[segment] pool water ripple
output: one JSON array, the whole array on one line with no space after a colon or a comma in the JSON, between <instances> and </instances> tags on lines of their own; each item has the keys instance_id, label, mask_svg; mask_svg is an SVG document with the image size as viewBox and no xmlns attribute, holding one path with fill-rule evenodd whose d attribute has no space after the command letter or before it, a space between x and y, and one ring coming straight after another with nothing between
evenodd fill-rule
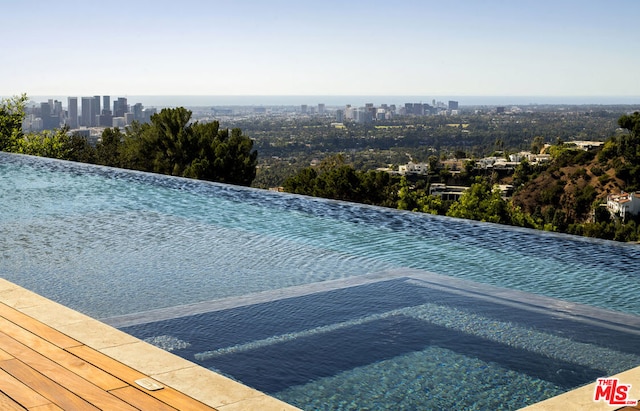
<instances>
[{"instance_id":1,"label":"pool water ripple","mask_svg":"<svg viewBox=\"0 0 640 411\"><path fill-rule=\"evenodd\" d=\"M640 300L629 297L640 293L640 276L635 269L640 258L638 246L328 200L67 162L0 153L0 276L96 318L130 315L299 287L364 278L387 270L412 268L582 304L640 315ZM295 365L296 357L307 358L314 352L323 357L325 345L333 347L340 361L329 358L320 378L305 367L273 384L278 397L311 409L362 409L366 408L425 409L453 408L492 409L503 403L508 410L563 391L564 380L584 367L584 378L638 364L637 353L603 345L580 334L534 327L532 320L557 324L555 319L526 318L523 324L512 321L503 307L494 316L476 313L436 292L426 301L417 290L415 302L406 301L412 289L371 285L346 289L338 301L320 296L271 302L228 312L214 338L227 339L212 345L208 322L183 324L185 335L173 335L175 328L149 330L151 341L177 352L198 348L200 353L236 348L238 352L219 356L223 363L213 366L230 367L242 356L262 352L266 357L250 358L248 367L259 362L276 367L272 361ZM473 344L511 351L532 362L566 362L566 376L537 377L543 370L522 374L514 363L477 351ZM436 335L454 342L468 338L472 346L445 347ZM446 381L457 380L455 399L445 393ZM352 331L369 337L365 342L351 335ZM257 372L249 367L248 378L260 378ZM192 338L201 332L206 343ZM351 341L352 347L341 346L342 341ZM477 301L466 304L477 310Z\"/></svg>"},{"instance_id":2,"label":"pool water ripple","mask_svg":"<svg viewBox=\"0 0 640 411\"><path fill-rule=\"evenodd\" d=\"M640 277L631 268L640 258L638 247L609 242L352 204L72 163L1 154L0 183L3 211L0 216L3 239L0 245L6 276L15 279L21 277L12 273L27 259L39 275L24 281L46 295L48 270L58 271L67 270L69 261L98 266L93 270L97 275L118 277L123 271L138 273L140 287L151 287L209 272L223 271L230 281L216 291L221 297L255 291L257 276L272 276L260 286L277 287L308 281L318 281L373 272L392 267L417 268L633 313L640 313L640 303L626 297L640 290ZM98 317L118 314L110 311L102 313L66 298L64 302ZM178 298L148 300L152 308L186 302ZM123 313L145 308L140 305L111 304ZM211 299L214 295L193 293L191 299ZM47 255L46 262L31 261ZM242 272L247 275L229 275L229 271ZM104 290L105 298L109 298L110 290ZM143 267L152 265L154 273Z\"/></svg>"}]
</instances>

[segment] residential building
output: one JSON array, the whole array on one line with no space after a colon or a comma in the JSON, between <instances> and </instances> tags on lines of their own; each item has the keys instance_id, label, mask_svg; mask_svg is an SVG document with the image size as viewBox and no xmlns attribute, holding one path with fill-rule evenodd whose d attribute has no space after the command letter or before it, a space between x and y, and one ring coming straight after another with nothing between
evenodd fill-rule
<instances>
[{"instance_id":1,"label":"residential building","mask_svg":"<svg viewBox=\"0 0 640 411\"><path fill-rule=\"evenodd\" d=\"M589 151L604 145L604 142L598 141L570 141L572 142L568 142L568 144L574 144L580 149L585 151Z\"/></svg>"},{"instance_id":2,"label":"residential building","mask_svg":"<svg viewBox=\"0 0 640 411\"><path fill-rule=\"evenodd\" d=\"M637 215L640 213L640 192L627 193L623 192L619 194L609 194L607 197L607 208L612 215L617 216L624 220L629 217Z\"/></svg>"},{"instance_id":3,"label":"residential building","mask_svg":"<svg viewBox=\"0 0 640 411\"><path fill-rule=\"evenodd\" d=\"M401 175L412 174L423 175L427 175L429 171L429 167L428 163L416 163L410 162L405 165L399 165L399 172Z\"/></svg>"},{"instance_id":4,"label":"residential building","mask_svg":"<svg viewBox=\"0 0 640 411\"><path fill-rule=\"evenodd\" d=\"M457 201L462 195L469 187L461 186L448 186L442 183L432 183L429 187L429 195L439 197L443 200L448 201Z\"/></svg>"}]
</instances>

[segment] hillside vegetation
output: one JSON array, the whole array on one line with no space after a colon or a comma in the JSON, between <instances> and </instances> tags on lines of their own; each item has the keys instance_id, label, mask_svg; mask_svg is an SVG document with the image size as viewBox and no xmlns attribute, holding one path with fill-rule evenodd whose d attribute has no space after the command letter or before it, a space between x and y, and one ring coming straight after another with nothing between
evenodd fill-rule
<instances>
[{"instance_id":1,"label":"hillside vegetation","mask_svg":"<svg viewBox=\"0 0 640 411\"><path fill-rule=\"evenodd\" d=\"M624 115L619 120L619 125L625 131L615 136L610 137L600 149L592 152L585 152L564 144L551 148L555 150L553 162L544 171L530 173L514 196L512 202L535 219L551 225L547 228L552 230L619 240L637 241L639 237L636 220L620 221L610 216L603 206L609 194L640 190L640 113L636 112L632 115Z\"/></svg>"},{"instance_id":2,"label":"hillside vegetation","mask_svg":"<svg viewBox=\"0 0 640 411\"><path fill-rule=\"evenodd\" d=\"M622 116L618 122L622 131L608 139L601 148L586 152L572 144L559 141L545 148L552 158L549 163L533 166L525 160L517 166L513 175L502 178L495 173L488 175L468 164L460 174L453 176L446 169L434 170L424 179L410 181L404 176L389 176L385 172L359 171L345 163L344 157L339 155L327 158L316 167L307 167L285 180L283 189L289 192L349 201L353 201L462 218L624 241L637 241L640 237L638 222L633 218L623 221L610 215L606 208L602 206L609 194L640 189L640 113ZM429 194L429 184L436 181L452 184L465 184L471 187L456 201L446 201ZM511 184L515 189L514 197L506 201L496 187L496 183Z\"/></svg>"}]
</instances>

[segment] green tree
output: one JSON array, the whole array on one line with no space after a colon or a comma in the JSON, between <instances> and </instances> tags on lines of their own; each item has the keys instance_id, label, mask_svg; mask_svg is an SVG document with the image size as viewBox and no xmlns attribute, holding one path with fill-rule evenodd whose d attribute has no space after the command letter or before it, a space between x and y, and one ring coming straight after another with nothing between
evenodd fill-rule
<instances>
[{"instance_id":1,"label":"green tree","mask_svg":"<svg viewBox=\"0 0 640 411\"><path fill-rule=\"evenodd\" d=\"M319 196L326 198L351 201L362 202L362 198L360 195L360 181L358 173L350 165L341 165L323 173L318 176L318 180L316 185Z\"/></svg>"},{"instance_id":2,"label":"green tree","mask_svg":"<svg viewBox=\"0 0 640 411\"><path fill-rule=\"evenodd\" d=\"M460 199L451 206L447 213L448 216L496 223L509 224L511 223L506 202L501 198L500 191L494 188L485 180L481 180L473 184L461 195Z\"/></svg>"},{"instance_id":3,"label":"green tree","mask_svg":"<svg viewBox=\"0 0 640 411\"><path fill-rule=\"evenodd\" d=\"M164 109L159 113L152 116L150 124L134 124L127 129L123 147L119 147L121 154L121 163L125 166L146 171L242 185L250 185L256 175L257 151L253 150L253 141L242 134L241 129L220 129L217 121L207 123L191 122L192 112L182 107L172 109Z\"/></svg>"},{"instance_id":4,"label":"green tree","mask_svg":"<svg viewBox=\"0 0 640 411\"><path fill-rule=\"evenodd\" d=\"M23 136L22 129L22 123L25 113L25 107L27 100L26 94L22 95L0 100L0 151L15 151L17 142Z\"/></svg>"},{"instance_id":5,"label":"green tree","mask_svg":"<svg viewBox=\"0 0 640 411\"><path fill-rule=\"evenodd\" d=\"M88 163L96 163L96 152L95 148L88 142L87 138L74 133L70 137L67 142L68 146L68 160L79 162Z\"/></svg>"},{"instance_id":6,"label":"green tree","mask_svg":"<svg viewBox=\"0 0 640 411\"><path fill-rule=\"evenodd\" d=\"M630 132L631 136L635 138L640 137L640 112L635 112L631 115L625 115L621 116L618 120L618 125L622 128L627 130Z\"/></svg>"},{"instance_id":7,"label":"green tree","mask_svg":"<svg viewBox=\"0 0 640 411\"><path fill-rule=\"evenodd\" d=\"M283 184L283 190L290 193L298 194L315 196L317 192L317 187L316 189L318 173L312 167L305 167L293 176L286 179Z\"/></svg>"},{"instance_id":8,"label":"green tree","mask_svg":"<svg viewBox=\"0 0 640 411\"><path fill-rule=\"evenodd\" d=\"M529 181L533 178L533 168L529 162L525 159L524 159L515 167L513 175L513 185L516 189Z\"/></svg>"},{"instance_id":9,"label":"green tree","mask_svg":"<svg viewBox=\"0 0 640 411\"><path fill-rule=\"evenodd\" d=\"M438 157L434 155L430 155L428 158L428 162L429 168L428 170L430 174L435 174L436 170L438 170L439 162Z\"/></svg>"},{"instance_id":10,"label":"green tree","mask_svg":"<svg viewBox=\"0 0 640 411\"><path fill-rule=\"evenodd\" d=\"M531 144L531 152L534 154L539 154L542 150L544 148L545 140L544 142L544 137L540 136L535 136Z\"/></svg>"},{"instance_id":11,"label":"green tree","mask_svg":"<svg viewBox=\"0 0 640 411\"><path fill-rule=\"evenodd\" d=\"M22 154L46 157L66 160L70 158L71 152L71 148L69 144L70 138L67 134L67 128L53 130L45 130L39 133L29 133L20 138L15 141L11 151Z\"/></svg>"},{"instance_id":12,"label":"green tree","mask_svg":"<svg viewBox=\"0 0 640 411\"><path fill-rule=\"evenodd\" d=\"M405 176L402 176L399 184L398 197L397 208L401 210L418 211L418 193L412 189L408 181Z\"/></svg>"},{"instance_id":13,"label":"green tree","mask_svg":"<svg viewBox=\"0 0 640 411\"><path fill-rule=\"evenodd\" d=\"M121 159L122 157L121 152L125 135L117 128L108 128L103 131L100 141L96 144L95 157L98 164L116 167L121 167L122 163Z\"/></svg>"},{"instance_id":14,"label":"green tree","mask_svg":"<svg viewBox=\"0 0 640 411\"><path fill-rule=\"evenodd\" d=\"M404 175L399 182L397 191L398 195L397 205L397 209L414 211L438 215L442 215L446 214L447 206L442 198L427 194L426 189L421 189L411 186Z\"/></svg>"},{"instance_id":15,"label":"green tree","mask_svg":"<svg viewBox=\"0 0 640 411\"><path fill-rule=\"evenodd\" d=\"M359 174L360 184L360 198L363 203L378 205L389 207L396 208L398 199L398 191L396 183L394 182L389 173L382 171L367 171L369 172Z\"/></svg>"}]
</instances>

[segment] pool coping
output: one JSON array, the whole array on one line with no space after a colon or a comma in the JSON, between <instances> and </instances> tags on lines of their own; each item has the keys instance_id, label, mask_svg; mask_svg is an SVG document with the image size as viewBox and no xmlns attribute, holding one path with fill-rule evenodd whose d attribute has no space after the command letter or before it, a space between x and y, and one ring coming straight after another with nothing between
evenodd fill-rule
<instances>
[{"instance_id":1,"label":"pool coping","mask_svg":"<svg viewBox=\"0 0 640 411\"><path fill-rule=\"evenodd\" d=\"M8 281L0 277L0 302L31 317L88 346L150 377L159 382L220 411L260 410L271 411L291 411L300 409L273 397L154 346L99 321Z\"/></svg>"}]
</instances>

